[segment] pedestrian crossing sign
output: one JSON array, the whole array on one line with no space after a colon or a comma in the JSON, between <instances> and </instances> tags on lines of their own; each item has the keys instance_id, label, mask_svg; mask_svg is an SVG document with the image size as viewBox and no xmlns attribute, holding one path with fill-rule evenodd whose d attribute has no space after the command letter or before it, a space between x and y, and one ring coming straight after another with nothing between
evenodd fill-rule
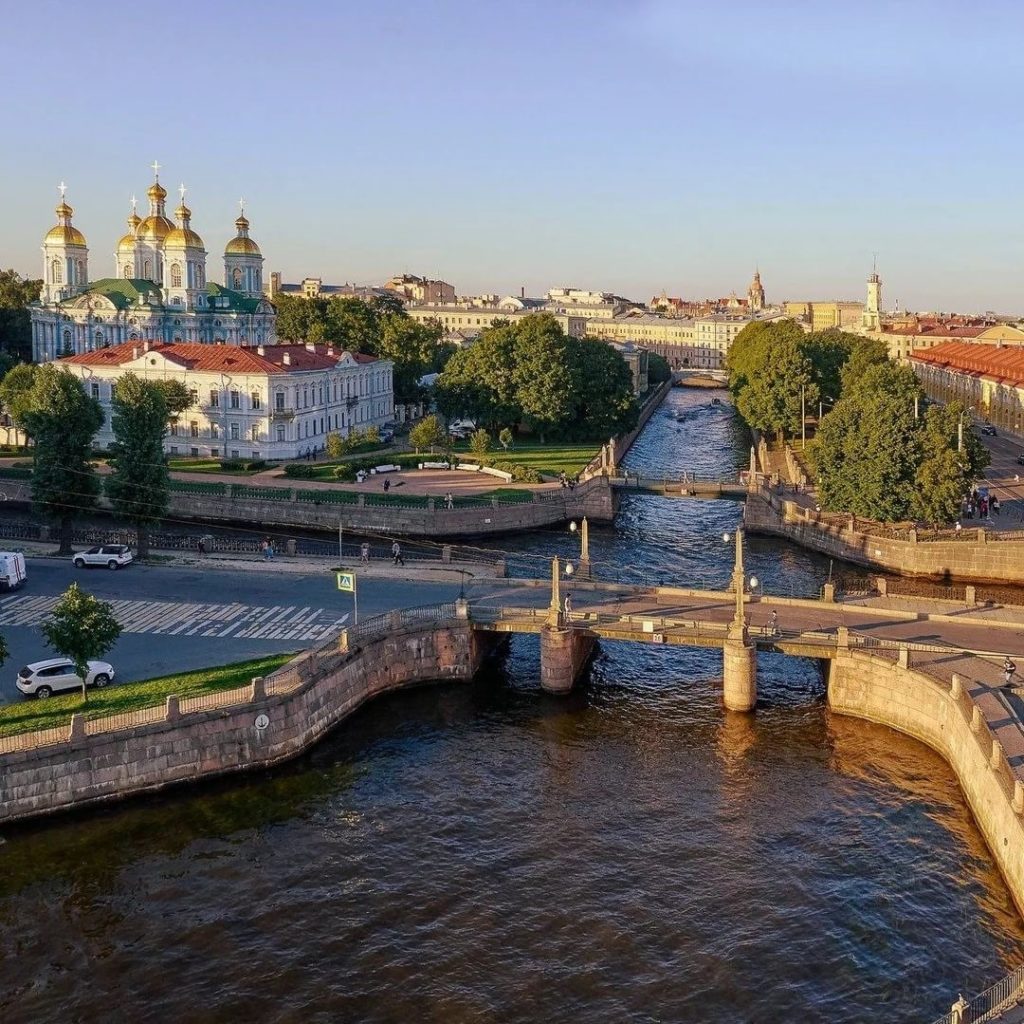
<instances>
[{"instance_id":1,"label":"pedestrian crossing sign","mask_svg":"<svg viewBox=\"0 0 1024 1024\"><path fill-rule=\"evenodd\" d=\"M336 572L337 588L340 591L350 592L354 593L356 588L355 574L350 572Z\"/></svg>"}]
</instances>

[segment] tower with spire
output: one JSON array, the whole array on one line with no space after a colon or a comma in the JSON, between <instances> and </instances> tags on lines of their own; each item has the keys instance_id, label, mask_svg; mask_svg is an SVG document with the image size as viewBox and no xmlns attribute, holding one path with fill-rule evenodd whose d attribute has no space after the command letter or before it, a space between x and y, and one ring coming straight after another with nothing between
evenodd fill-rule
<instances>
[{"instance_id":1,"label":"tower with spire","mask_svg":"<svg viewBox=\"0 0 1024 1024\"><path fill-rule=\"evenodd\" d=\"M166 302L172 307L187 310L206 308L206 252L202 238L191 227L191 211L184 203L186 189L183 183L179 189L181 200L175 212L177 224L164 238L163 288Z\"/></svg>"},{"instance_id":2,"label":"tower with spire","mask_svg":"<svg viewBox=\"0 0 1024 1024\"><path fill-rule=\"evenodd\" d=\"M881 327L881 295L882 285L875 260L872 272L867 281L867 299L862 320L862 328L868 331L878 331Z\"/></svg>"},{"instance_id":3,"label":"tower with spire","mask_svg":"<svg viewBox=\"0 0 1024 1024\"><path fill-rule=\"evenodd\" d=\"M751 284L748 290L748 307L751 312L758 312L764 310L766 303L765 292L760 277L759 268L756 268Z\"/></svg>"},{"instance_id":4,"label":"tower with spire","mask_svg":"<svg viewBox=\"0 0 1024 1024\"><path fill-rule=\"evenodd\" d=\"M73 210L65 199L66 187L62 182L59 187L60 201L56 208L57 224L48 231L43 241L43 284L39 300L45 304L53 304L64 300L83 290L88 284L88 250L85 237L72 223Z\"/></svg>"},{"instance_id":5,"label":"tower with spire","mask_svg":"<svg viewBox=\"0 0 1024 1024\"><path fill-rule=\"evenodd\" d=\"M259 246L249 235L249 222L245 215L244 200L239 200L240 213L235 222L236 236L227 243L224 255L224 286L251 298L258 298L262 293L262 269L263 259Z\"/></svg>"}]
</instances>

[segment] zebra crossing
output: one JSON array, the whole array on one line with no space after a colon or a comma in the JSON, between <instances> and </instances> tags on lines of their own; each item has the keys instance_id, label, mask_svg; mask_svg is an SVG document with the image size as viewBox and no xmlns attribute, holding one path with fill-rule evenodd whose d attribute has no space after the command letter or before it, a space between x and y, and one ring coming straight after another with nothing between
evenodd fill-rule
<instances>
[{"instance_id":1,"label":"zebra crossing","mask_svg":"<svg viewBox=\"0 0 1024 1024\"><path fill-rule=\"evenodd\" d=\"M339 616L336 609L308 606L288 605L259 606L239 603L205 603L115 599L108 601L125 633L156 634L170 636L196 636L239 639L290 640L314 641L327 638L337 633L349 618L348 614ZM13 596L0 599L0 626L31 627L40 625L60 598L56 595L50 596Z\"/></svg>"}]
</instances>

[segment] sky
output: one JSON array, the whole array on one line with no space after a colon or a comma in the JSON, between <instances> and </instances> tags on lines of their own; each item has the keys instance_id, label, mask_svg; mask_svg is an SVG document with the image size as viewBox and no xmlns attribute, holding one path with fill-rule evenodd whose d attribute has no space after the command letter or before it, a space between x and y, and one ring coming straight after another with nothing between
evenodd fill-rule
<instances>
[{"instance_id":1,"label":"sky","mask_svg":"<svg viewBox=\"0 0 1024 1024\"><path fill-rule=\"evenodd\" d=\"M662 291L691 298L744 293L757 266L770 299L862 299L876 252L887 309L1024 312L1024 217L1021 77L1024 6L1014 0L863 0L858 2L711 0L424 0L383 4L355 0L137 3L1 0L0 71L8 126L0 146L0 266L39 276L41 238L52 224L61 180L90 247L90 277L109 276L133 192L143 204L156 159L173 208L181 181L214 278L242 196L269 274L374 284L402 271L444 278L462 293L539 294L557 285L610 290L643 301Z\"/></svg>"}]
</instances>

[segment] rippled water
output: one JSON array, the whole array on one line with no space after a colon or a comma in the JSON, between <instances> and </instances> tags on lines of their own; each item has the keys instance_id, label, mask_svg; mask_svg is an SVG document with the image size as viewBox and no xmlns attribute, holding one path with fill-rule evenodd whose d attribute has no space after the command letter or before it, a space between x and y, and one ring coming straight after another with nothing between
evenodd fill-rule
<instances>
[{"instance_id":1,"label":"rippled water","mask_svg":"<svg viewBox=\"0 0 1024 1024\"><path fill-rule=\"evenodd\" d=\"M720 660L714 653L604 643L585 685L569 699L546 698L537 688L537 640L522 638L475 682L396 694L367 707L307 757L282 770L6 833L0 852L0 1021L619 1021L784 1022L931 1021L957 993L992 981L1020 955L1024 931L945 762L923 747L888 730L829 714L816 664L777 656L760 658L760 703L756 716L726 715L719 704ZM607 558L640 568L654 551L672 572L728 574L719 536L739 515L736 505L633 498L616 528L594 537ZM633 458L655 458L658 435L676 459L693 455L723 461L742 455L742 438L722 413L703 433L676 434L674 420L658 418ZM766 543L750 556L767 579L814 579L827 565ZM554 531L530 541L540 554L572 542Z\"/></svg>"}]
</instances>

